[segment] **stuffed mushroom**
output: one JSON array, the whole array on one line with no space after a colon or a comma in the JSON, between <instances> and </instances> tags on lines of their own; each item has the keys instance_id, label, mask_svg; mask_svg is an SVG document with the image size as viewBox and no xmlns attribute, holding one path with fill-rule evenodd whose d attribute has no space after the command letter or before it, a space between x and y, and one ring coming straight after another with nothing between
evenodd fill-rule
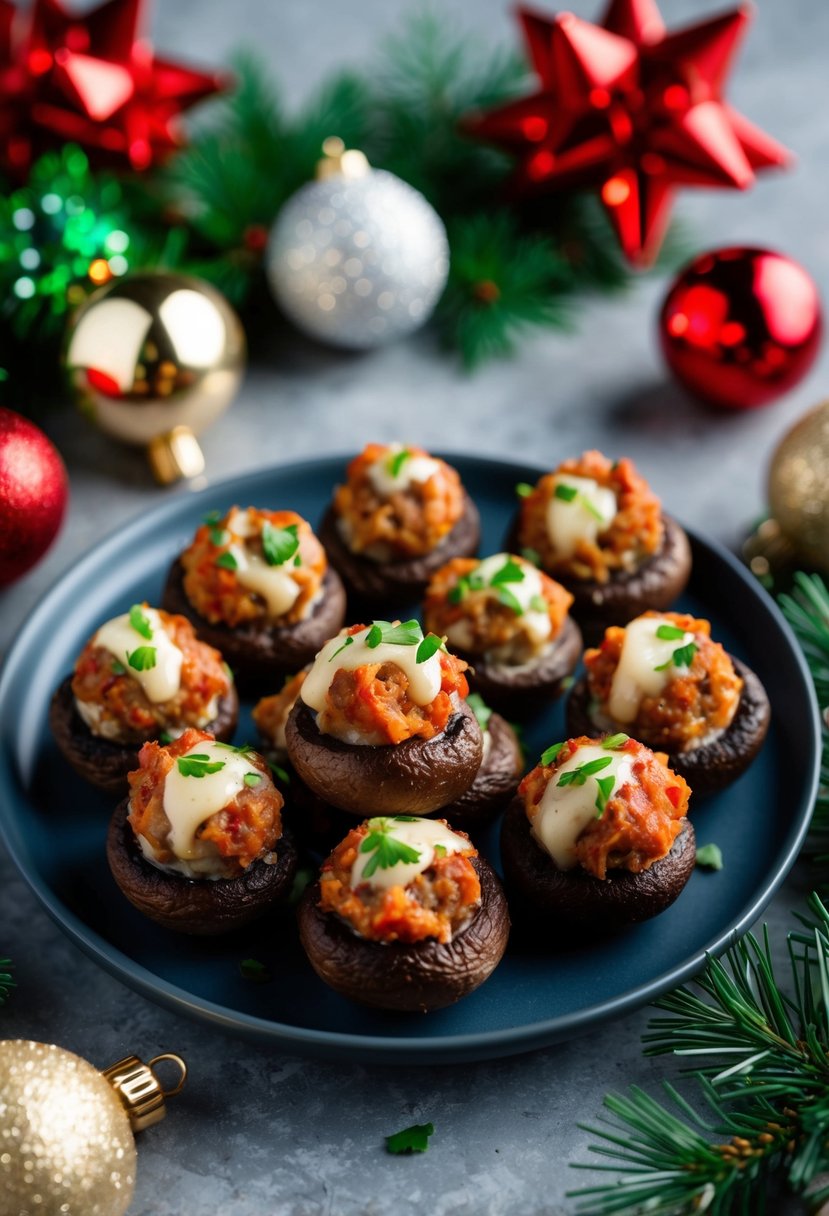
<instances>
[{"instance_id":1,"label":"stuffed mushroom","mask_svg":"<svg viewBox=\"0 0 829 1216\"><path fill-rule=\"evenodd\" d=\"M696 854L693 828L686 816L690 793L688 784L647 747L623 734L601 738L577 737L552 746L542 755L540 763L525 777L505 816L501 838L501 855L508 889L552 923L605 931L652 917L667 908L679 895L694 868Z\"/></svg>"},{"instance_id":2,"label":"stuffed mushroom","mask_svg":"<svg viewBox=\"0 0 829 1216\"><path fill-rule=\"evenodd\" d=\"M243 689L257 689L272 684L311 661L323 642L341 627L345 616L345 593L338 575L329 564L324 549L306 521L294 512L234 507L223 516L214 513L198 528L193 541L171 568L163 595L164 607L189 617L201 638L220 649Z\"/></svg>"},{"instance_id":3,"label":"stuffed mushroom","mask_svg":"<svg viewBox=\"0 0 829 1216\"><path fill-rule=\"evenodd\" d=\"M113 814L107 838L107 857L115 880L130 903L162 926L189 934L211 934L230 930L253 919L289 893L297 865L297 852L282 826L282 796L273 785L265 761L253 751L219 742L206 732L190 729L167 747L149 741L140 751L138 769L129 774L130 793Z\"/></svg>"},{"instance_id":4,"label":"stuffed mushroom","mask_svg":"<svg viewBox=\"0 0 829 1216\"><path fill-rule=\"evenodd\" d=\"M398 608L420 599L431 575L450 558L475 554L480 538L479 513L464 489L456 469L418 447L372 443L348 465L345 483L337 487L332 504L324 518L319 532L331 560L343 578L352 602L352 609Z\"/></svg>"},{"instance_id":5,"label":"stuffed mushroom","mask_svg":"<svg viewBox=\"0 0 829 1216\"><path fill-rule=\"evenodd\" d=\"M565 460L556 470L543 476L535 486L520 487L523 497L519 517L511 536L518 551L533 556L541 568L565 585L574 595L573 613L588 641L594 642L607 624L624 623L648 608L667 609L685 587L690 573L691 557L687 536L675 521L662 513L659 500L628 458L612 462L598 451L587 451L580 458Z\"/></svg>"},{"instance_id":6,"label":"stuffed mushroom","mask_svg":"<svg viewBox=\"0 0 829 1216\"><path fill-rule=\"evenodd\" d=\"M238 698L231 672L217 650L197 639L191 624L183 617L152 608L145 604L134 604L129 612L109 620L99 628L80 653L73 674L63 681L52 698L49 716L51 729L62 754L82 778L108 793L122 793L126 788L127 773L135 766L137 751L147 739L180 735L188 726L208 730L223 740L232 738L238 715Z\"/></svg>"},{"instance_id":7,"label":"stuffed mushroom","mask_svg":"<svg viewBox=\"0 0 829 1216\"><path fill-rule=\"evenodd\" d=\"M320 799L360 817L377 812L426 814L452 802L471 785L483 758L483 736L475 716L464 700L469 688L464 673L466 664L448 652L435 635L424 635L418 621L397 622L377 621L368 626L355 625L325 644L306 677L285 728L289 760L299 776Z\"/></svg>"},{"instance_id":8,"label":"stuffed mushroom","mask_svg":"<svg viewBox=\"0 0 829 1216\"><path fill-rule=\"evenodd\" d=\"M627 730L650 746L668 753L671 766L689 780L698 796L716 791L737 778L754 759L766 736L770 718L769 700L757 675L710 638L710 622L685 614L647 612L624 627L609 627L600 645L584 654L586 673L573 687L567 705L568 730L572 733Z\"/></svg>"},{"instance_id":9,"label":"stuffed mushroom","mask_svg":"<svg viewBox=\"0 0 829 1216\"><path fill-rule=\"evenodd\" d=\"M444 565L431 579L423 605L424 628L445 637L455 652L470 664L469 685L497 709L521 717L553 701L578 663L582 649L581 632L567 612L574 599L568 591L521 556L498 553L483 560L458 558Z\"/></svg>"},{"instance_id":10,"label":"stuffed mushroom","mask_svg":"<svg viewBox=\"0 0 829 1216\"><path fill-rule=\"evenodd\" d=\"M507 906L498 877L464 834L451 829L445 821L401 816L373 818L352 829L323 865L319 882L306 889L298 909L301 942L318 976L340 994L367 1005L391 1010L424 1012L451 1004L480 986L497 966L506 948L510 926Z\"/></svg>"}]
</instances>

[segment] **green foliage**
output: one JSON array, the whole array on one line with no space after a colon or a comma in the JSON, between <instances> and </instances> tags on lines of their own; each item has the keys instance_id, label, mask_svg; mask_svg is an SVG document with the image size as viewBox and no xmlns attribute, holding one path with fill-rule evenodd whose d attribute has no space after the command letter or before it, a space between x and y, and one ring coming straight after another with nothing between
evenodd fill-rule
<instances>
[{"instance_id":1,"label":"green foliage","mask_svg":"<svg viewBox=\"0 0 829 1216\"><path fill-rule=\"evenodd\" d=\"M7 958L0 958L0 1006L5 1003L11 991L16 985L11 973L13 968L13 964L11 960Z\"/></svg>"}]
</instances>

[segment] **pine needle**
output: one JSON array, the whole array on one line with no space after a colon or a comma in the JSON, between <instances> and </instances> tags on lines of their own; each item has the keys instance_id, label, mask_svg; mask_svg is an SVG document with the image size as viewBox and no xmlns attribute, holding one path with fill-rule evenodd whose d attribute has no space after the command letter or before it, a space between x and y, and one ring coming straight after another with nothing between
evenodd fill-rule
<instances>
[{"instance_id":1,"label":"pine needle","mask_svg":"<svg viewBox=\"0 0 829 1216\"><path fill-rule=\"evenodd\" d=\"M16 984L11 973L13 969L13 964L10 958L0 958L0 1005L4 1005L8 998L12 989L16 987Z\"/></svg>"}]
</instances>

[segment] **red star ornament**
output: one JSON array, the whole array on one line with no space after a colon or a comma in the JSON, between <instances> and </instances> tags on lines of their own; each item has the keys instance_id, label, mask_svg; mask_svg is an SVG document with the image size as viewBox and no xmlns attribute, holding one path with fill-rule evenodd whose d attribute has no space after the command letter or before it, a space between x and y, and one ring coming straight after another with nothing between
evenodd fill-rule
<instances>
[{"instance_id":1,"label":"red star ornament","mask_svg":"<svg viewBox=\"0 0 829 1216\"><path fill-rule=\"evenodd\" d=\"M15 176L24 176L33 158L48 147L72 140L106 161L125 163L137 171L149 168L182 143L177 121L183 109L227 86L227 80L218 74L196 71L155 56L151 45L141 32L145 26L146 0L108 0L83 15L67 11L62 0L36 0L30 10L22 10L9 0L0 0L0 164Z\"/></svg>"},{"instance_id":2,"label":"red star ornament","mask_svg":"<svg viewBox=\"0 0 829 1216\"><path fill-rule=\"evenodd\" d=\"M754 182L755 171L789 162L789 152L723 101L722 90L752 11L746 5L668 35L654 0L612 0L601 25L594 25L568 13L550 16L519 8L525 41L541 87L535 93L464 121L466 130L518 156L513 188L520 196L596 185L627 259L644 266L654 259L663 239L677 185L746 188Z\"/></svg>"}]
</instances>

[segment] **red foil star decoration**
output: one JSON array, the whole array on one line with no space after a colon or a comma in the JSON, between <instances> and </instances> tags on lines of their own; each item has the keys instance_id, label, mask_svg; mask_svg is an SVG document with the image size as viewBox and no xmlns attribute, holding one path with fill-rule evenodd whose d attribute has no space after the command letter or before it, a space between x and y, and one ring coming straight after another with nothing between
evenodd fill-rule
<instances>
[{"instance_id":1,"label":"red foil star decoration","mask_svg":"<svg viewBox=\"0 0 829 1216\"><path fill-rule=\"evenodd\" d=\"M676 186L706 186L745 189L753 183L756 170L788 163L788 151L723 101L722 89L752 12L746 5L668 35L654 0L612 0L601 25L594 25L568 13L550 17L525 9L518 9L532 64L541 82L537 92L465 121L466 130L519 156L514 183L517 193L525 195L596 185L626 257L640 266L653 261L665 234Z\"/></svg>"},{"instance_id":2,"label":"red foil star decoration","mask_svg":"<svg viewBox=\"0 0 829 1216\"><path fill-rule=\"evenodd\" d=\"M144 35L146 0L109 0L82 15L68 11L61 0L36 0L30 9L21 9L9 0L0 0L0 166L17 178L24 177L33 158L48 147L73 140L99 159L144 171L182 144L178 123L180 113L194 103L226 87L226 79L218 74L196 71L156 56Z\"/></svg>"}]
</instances>

